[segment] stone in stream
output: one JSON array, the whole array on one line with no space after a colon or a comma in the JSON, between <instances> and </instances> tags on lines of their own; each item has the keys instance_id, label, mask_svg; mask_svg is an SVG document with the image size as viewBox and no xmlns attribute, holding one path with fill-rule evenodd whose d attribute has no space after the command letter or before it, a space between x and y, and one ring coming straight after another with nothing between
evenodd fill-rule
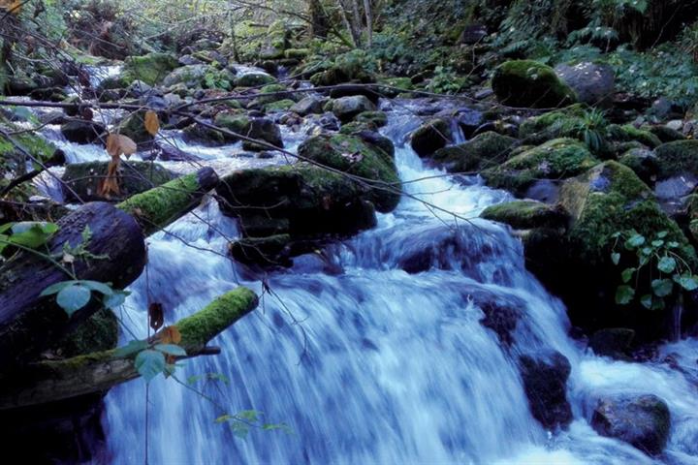
<instances>
[{"instance_id":1,"label":"stone in stream","mask_svg":"<svg viewBox=\"0 0 698 465\"><path fill-rule=\"evenodd\" d=\"M558 76L562 80L575 91L579 101L594 106L601 106L606 107L612 105L613 96L615 92L615 75L611 66L592 63L590 62L584 62L572 65L562 64L555 67L555 72Z\"/></svg>"},{"instance_id":2,"label":"stone in stream","mask_svg":"<svg viewBox=\"0 0 698 465\"><path fill-rule=\"evenodd\" d=\"M450 123L443 119L434 119L421 126L411 134L411 145L413 149L419 156L424 157L430 155L449 144L453 141L452 129Z\"/></svg>"},{"instance_id":3,"label":"stone in stream","mask_svg":"<svg viewBox=\"0 0 698 465\"><path fill-rule=\"evenodd\" d=\"M128 85L134 81L139 80L147 84L152 86L160 83L168 74L179 66L177 59L172 55L164 53L151 53L141 56L133 56L127 57L124 61L124 69L119 79L122 85Z\"/></svg>"},{"instance_id":4,"label":"stone in stream","mask_svg":"<svg viewBox=\"0 0 698 465\"><path fill-rule=\"evenodd\" d=\"M600 399L592 415L591 426L601 435L615 438L628 443L640 450L651 455L659 455L665 447L669 437L671 426L671 416L667 403L655 395L625 396Z\"/></svg>"},{"instance_id":5,"label":"stone in stream","mask_svg":"<svg viewBox=\"0 0 698 465\"><path fill-rule=\"evenodd\" d=\"M506 105L517 107L527 107L542 108L561 107L575 102L577 98L574 91L566 84L558 78L553 69L546 65L536 61L529 60L508 61L496 68L492 79L492 87L499 101Z\"/></svg>"},{"instance_id":6,"label":"stone in stream","mask_svg":"<svg viewBox=\"0 0 698 465\"><path fill-rule=\"evenodd\" d=\"M566 396L567 381L571 371L570 362L560 352L554 352L549 357L537 358L526 355L520 357L519 365L524 386L533 417L540 422L543 427L550 430L567 427L573 419L571 408Z\"/></svg>"},{"instance_id":7,"label":"stone in stream","mask_svg":"<svg viewBox=\"0 0 698 465\"><path fill-rule=\"evenodd\" d=\"M308 96L293 105L290 109L290 111L294 112L301 116L306 116L310 114L320 114L323 112L324 100L318 97L312 96Z\"/></svg>"},{"instance_id":8,"label":"stone in stream","mask_svg":"<svg viewBox=\"0 0 698 465\"><path fill-rule=\"evenodd\" d=\"M369 112L376 111L376 107L369 99L362 95L351 96L343 97L330 101L329 106L332 113L343 122L351 121L354 117L364 112Z\"/></svg>"},{"instance_id":9,"label":"stone in stream","mask_svg":"<svg viewBox=\"0 0 698 465\"><path fill-rule=\"evenodd\" d=\"M444 165L449 172L465 172L478 171L498 165L507 160L518 141L513 138L490 131L478 135L466 143L442 148L436 151L432 156L433 160Z\"/></svg>"},{"instance_id":10,"label":"stone in stream","mask_svg":"<svg viewBox=\"0 0 698 465\"><path fill-rule=\"evenodd\" d=\"M106 127L102 124L89 121L78 120L74 120L63 124L61 127L61 132L67 141L79 144L90 144L95 142L106 132Z\"/></svg>"}]
</instances>

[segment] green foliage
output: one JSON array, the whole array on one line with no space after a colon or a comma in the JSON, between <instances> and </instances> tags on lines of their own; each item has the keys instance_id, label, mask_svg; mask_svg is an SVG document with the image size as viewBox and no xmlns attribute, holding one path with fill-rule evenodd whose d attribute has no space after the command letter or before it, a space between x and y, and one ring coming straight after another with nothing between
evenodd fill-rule
<instances>
[{"instance_id":1,"label":"green foliage","mask_svg":"<svg viewBox=\"0 0 698 465\"><path fill-rule=\"evenodd\" d=\"M565 133L577 138L584 142L591 151L596 153L601 151L606 144L606 139L608 136L608 123L602 110L596 109L586 109L581 113L580 117L567 119L563 124Z\"/></svg>"},{"instance_id":2,"label":"green foliage","mask_svg":"<svg viewBox=\"0 0 698 465\"><path fill-rule=\"evenodd\" d=\"M229 414L225 414L220 416L215 419L215 423L222 424L228 424L235 436L241 439L245 439L248 435L251 428L258 428L264 431L270 431L279 430L291 435L293 431L286 423L265 423L261 421L262 413L255 410L245 410L233 415Z\"/></svg>"},{"instance_id":3,"label":"green foliage","mask_svg":"<svg viewBox=\"0 0 698 465\"><path fill-rule=\"evenodd\" d=\"M55 223L39 222L20 222L18 223L8 223L0 226L0 254L9 246L14 246L24 248L37 249L46 244L60 228Z\"/></svg>"},{"instance_id":4,"label":"green foliage","mask_svg":"<svg viewBox=\"0 0 698 465\"><path fill-rule=\"evenodd\" d=\"M684 260L678 252L681 246L678 242L670 240L668 231L659 231L650 240L634 230L615 233L612 237L615 241L613 247L611 257L612 262L619 267L623 261L624 268L621 274L622 284L617 287L615 299L618 305L627 305L639 298L641 305L648 309L655 310L663 310L666 306L666 299L684 290L691 291L698 289L698 277L694 273L689 263ZM646 288L647 292L638 292ZM648 281L642 284L641 280Z\"/></svg>"},{"instance_id":5,"label":"green foliage","mask_svg":"<svg viewBox=\"0 0 698 465\"><path fill-rule=\"evenodd\" d=\"M460 76L450 67L437 66L434 71L434 75L427 85L427 89L431 92L443 94L456 94L464 90L468 85L468 79Z\"/></svg>"},{"instance_id":6,"label":"green foliage","mask_svg":"<svg viewBox=\"0 0 698 465\"><path fill-rule=\"evenodd\" d=\"M77 311L85 307L91 299L93 291L102 296L102 303L105 308L113 309L119 307L125 301L125 297L129 295L129 291L122 291L113 289L110 284L87 280L70 280L57 283L48 287L42 291L41 296L47 296L56 295L57 304L70 316Z\"/></svg>"}]
</instances>

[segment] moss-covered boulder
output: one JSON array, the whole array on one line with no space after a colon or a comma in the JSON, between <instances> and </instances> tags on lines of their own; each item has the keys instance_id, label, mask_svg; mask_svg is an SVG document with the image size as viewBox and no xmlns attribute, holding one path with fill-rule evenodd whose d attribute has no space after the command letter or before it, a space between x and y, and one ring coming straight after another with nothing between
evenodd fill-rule
<instances>
[{"instance_id":1,"label":"moss-covered boulder","mask_svg":"<svg viewBox=\"0 0 698 465\"><path fill-rule=\"evenodd\" d=\"M453 142L453 136L450 122L441 118L431 120L422 125L411 134L411 145L414 151L421 157L429 156L438 150Z\"/></svg>"},{"instance_id":2,"label":"moss-covered boulder","mask_svg":"<svg viewBox=\"0 0 698 465\"><path fill-rule=\"evenodd\" d=\"M98 140L106 131L106 127L100 123L90 121L74 120L61 125L61 132L66 139L67 140L79 144L91 144Z\"/></svg>"},{"instance_id":3,"label":"moss-covered boulder","mask_svg":"<svg viewBox=\"0 0 698 465\"><path fill-rule=\"evenodd\" d=\"M496 166L507 160L511 154L513 147L519 142L515 139L492 131L488 131L477 136L466 143L447 147L437 150L432 157L435 161L443 164L449 172L466 172L477 171Z\"/></svg>"},{"instance_id":4,"label":"moss-covered boulder","mask_svg":"<svg viewBox=\"0 0 698 465\"><path fill-rule=\"evenodd\" d=\"M671 142L661 145L655 149L656 159L658 166L657 179L667 179L674 176L688 174L698 177L698 141L694 140L679 141Z\"/></svg>"},{"instance_id":5,"label":"moss-covered boulder","mask_svg":"<svg viewBox=\"0 0 698 465\"><path fill-rule=\"evenodd\" d=\"M608 130L609 136L612 141L625 142L635 141L649 148L655 148L662 144L661 140L654 134L648 130L637 128L631 125L609 125Z\"/></svg>"},{"instance_id":6,"label":"moss-covered boulder","mask_svg":"<svg viewBox=\"0 0 698 465\"><path fill-rule=\"evenodd\" d=\"M58 355L66 358L114 349L118 345L119 329L119 324L116 316L110 309L101 309L77 327L62 340L55 349Z\"/></svg>"},{"instance_id":7,"label":"moss-covered boulder","mask_svg":"<svg viewBox=\"0 0 698 465\"><path fill-rule=\"evenodd\" d=\"M214 119L214 124L219 127L226 129L240 135L246 135L250 132L251 121L249 117L241 111L235 110L229 110L227 111L219 112ZM221 136L230 141L234 141L238 139L227 134Z\"/></svg>"},{"instance_id":8,"label":"moss-covered boulder","mask_svg":"<svg viewBox=\"0 0 698 465\"><path fill-rule=\"evenodd\" d=\"M359 114L353 119L360 123L364 122L369 123L377 128L382 127L387 125L388 119L387 114L382 111L365 111Z\"/></svg>"},{"instance_id":9,"label":"moss-covered boulder","mask_svg":"<svg viewBox=\"0 0 698 465\"><path fill-rule=\"evenodd\" d=\"M485 209L481 215L482 218L506 224L515 229L550 228L565 228L569 221L569 214L559 205L550 205L540 202L529 200L522 200L491 206Z\"/></svg>"},{"instance_id":10,"label":"moss-covered boulder","mask_svg":"<svg viewBox=\"0 0 698 465\"><path fill-rule=\"evenodd\" d=\"M66 199L76 202L73 192L77 193L82 200L117 200L138 193L142 192L169 181L175 178L173 174L158 164L148 162L131 161L121 164L118 174L118 182L121 194L117 197L106 199L99 195L99 187L107 175L108 162L92 162L72 164L68 165L62 178L66 186L63 186L63 193Z\"/></svg>"},{"instance_id":11,"label":"moss-covered boulder","mask_svg":"<svg viewBox=\"0 0 698 465\"><path fill-rule=\"evenodd\" d=\"M213 65L199 64L197 65L190 65L181 67L174 70L163 79L163 86L173 88L179 85L183 85L187 88L219 89L228 90L232 89L235 76L225 69L220 70Z\"/></svg>"},{"instance_id":12,"label":"moss-covered boulder","mask_svg":"<svg viewBox=\"0 0 698 465\"><path fill-rule=\"evenodd\" d=\"M334 99L329 102L329 109L340 121L345 122L351 121L356 116L364 112L372 112L377 110L376 106L366 97L362 95L355 95Z\"/></svg>"},{"instance_id":13,"label":"moss-covered boulder","mask_svg":"<svg viewBox=\"0 0 698 465\"><path fill-rule=\"evenodd\" d=\"M558 77L552 68L539 62L528 60L517 60L503 63L496 69L492 79L492 88L500 102L506 105L518 107L548 108L566 106L576 101L576 96L573 90Z\"/></svg>"},{"instance_id":14,"label":"moss-covered boulder","mask_svg":"<svg viewBox=\"0 0 698 465\"><path fill-rule=\"evenodd\" d=\"M275 83L276 79L272 76L266 73L262 72L251 72L241 75L242 76L237 76L234 83L236 87L260 87Z\"/></svg>"},{"instance_id":15,"label":"moss-covered boulder","mask_svg":"<svg viewBox=\"0 0 698 465\"><path fill-rule=\"evenodd\" d=\"M148 132L145 126L145 120L146 110L140 110L142 111L137 111L131 114L119 124L119 133L130 138L140 146L144 146L153 142L154 136Z\"/></svg>"},{"instance_id":16,"label":"moss-covered boulder","mask_svg":"<svg viewBox=\"0 0 698 465\"><path fill-rule=\"evenodd\" d=\"M579 138L581 128L585 126L584 119L587 114L587 110L585 106L581 104L576 104L563 108L526 119L520 126L519 131L519 137L524 140L524 144L540 144L553 139L565 137L570 138Z\"/></svg>"},{"instance_id":17,"label":"moss-covered boulder","mask_svg":"<svg viewBox=\"0 0 698 465\"><path fill-rule=\"evenodd\" d=\"M279 126L269 119L263 118L255 118L250 120L250 123L244 135L250 138L259 140L278 148L283 148L284 144ZM245 150L256 151L263 151L271 149L264 145L248 141L243 141L243 147Z\"/></svg>"},{"instance_id":18,"label":"moss-covered boulder","mask_svg":"<svg viewBox=\"0 0 698 465\"><path fill-rule=\"evenodd\" d=\"M164 53L151 53L143 56L135 56L127 57L124 63L124 69L121 78L122 82L129 84L135 80L139 80L151 85L159 84L170 72L179 66L178 60L174 56Z\"/></svg>"},{"instance_id":19,"label":"moss-covered boulder","mask_svg":"<svg viewBox=\"0 0 698 465\"><path fill-rule=\"evenodd\" d=\"M295 101L291 99L284 99L276 101L264 105L264 111L267 113L283 112L288 111L295 105Z\"/></svg>"},{"instance_id":20,"label":"moss-covered boulder","mask_svg":"<svg viewBox=\"0 0 698 465\"><path fill-rule=\"evenodd\" d=\"M489 186L510 190L520 196L536 181L542 179L551 179L556 180L568 178L578 175L599 163L584 144L576 140L563 138L551 140L540 146L527 150L520 154L514 156L502 164L481 172Z\"/></svg>"},{"instance_id":21,"label":"moss-covered boulder","mask_svg":"<svg viewBox=\"0 0 698 465\"><path fill-rule=\"evenodd\" d=\"M400 182L393 158L392 150L387 152L385 147L381 148L381 142L372 142L368 139L349 135L338 134L315 136L305 141L299 148L298 152L302 157L360 178L372 185L367 198L375 204L377 211L388 212L393 210L399 202L401 189Z\"/></svg>"},{"instance_id":22,"label":"moss-covered boulder","mask_svg":"<svg viewBox=\"0 0 698 465\"><path fill-rule=\"evenodd\" d=\"M22 132L20 128L5 122L0 118L0 125L10 132L20 132L9 139L0 134L0 190L6 187L12 180L25 174L34 166L34 160L26 156L26 152L37 161L46 164L53 160L57 162L63 160L65 155L53 145L45 140L40 136L26 132ZM11 192L12 199L19 202L27 200L36 193L32 183L23 183L16 187ZM4 208L11 207L9 203L0 210L0 222L7 221L14 221L13 216L21 217L26 213L31 214L31 208L17 208L23 212L3 212ZM49 208L48 214L54 208Z\"/></svg>"}]
</instances>

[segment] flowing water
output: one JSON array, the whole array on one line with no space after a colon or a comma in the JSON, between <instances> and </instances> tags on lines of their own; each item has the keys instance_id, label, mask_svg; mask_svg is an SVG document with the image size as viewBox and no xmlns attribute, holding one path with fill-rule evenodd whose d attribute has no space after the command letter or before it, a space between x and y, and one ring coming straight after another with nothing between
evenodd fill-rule
<instances>
[{"instance_id":1,"label":"flowing water","mask_svg":"<svg viewBox=\"0 0 698 465\"><path fill-rule=\"evenodd\" d=\"M264 286L224 255L228 241L238 236L236 221L221 215L213 199L149 239L149 263L120 313L123 321L139 339L147 335L145 308L153 301L164 304L169 324L206 306L212 299L242 284L262 295L259 308L212 341L223 349L221 355L190 360L176 374L179 381L158 377L149 386L140 379L112 389L106 398L107 455L103 460L118 464L144 463L147 449L150 464L382 464L557 463L638 464L655 462L626 443L598 436L587 422L599 397L619 393L652 393L668 401L673 421L670 442L661 462L681 464L698 463L697 340L688 340L662 347L662 355L671 355L681 371L664 364L633 364L596 357L567 336L569 325L562 303L552 296L525 270L521 245L504 227L475 218L486 206L510 200L505 192L488 189L476 178L455 178L425 166L404 140L419 123L420 103L386 102L390 122L382 132L396 144L396 164L408 192L395 212L379 216L378 227L326 250L324 260L311 255L298 259L293 269L269 273ZM567 391L575 418L568 431L554 434L545 431L531 416L517 365L519 355L548 353L553 350L563 353L573 365ZM522 312L510 348L481 323L483 298L514 302ZM245 439L238 438L230 424L214 422L217 416L255 410L265 423L285 423L289 430L267 431L252 428ZM235 157L237 146L197 150L203 160L231 170L277 162ZM60 143L72 163L102 155L97 147ZM283 133L293 151L306 128ZM188 384L189 376L220 378ZM205 392L216 404L192 392L192 388Z\"/></svg>"}]
</instances>

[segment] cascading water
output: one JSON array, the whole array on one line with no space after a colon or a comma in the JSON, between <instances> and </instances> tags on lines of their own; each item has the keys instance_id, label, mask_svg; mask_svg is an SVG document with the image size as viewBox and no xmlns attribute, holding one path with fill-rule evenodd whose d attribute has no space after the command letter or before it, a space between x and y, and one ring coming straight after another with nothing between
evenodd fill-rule
<instances>
[{"instance_id":1,"label":"cascading water","mask_svg":"<svg viewBox=\"0 0 698 465\"><path fill-rule=\"evenodd\" d=\"M412 104L395 101L384 133L396 144L396 162L407 193L395 213L380 216L377 227L326 251L327 257L308 256L298 259L293 269L268 275L265 287L258 281L245 281L244 272L225 255L227 241L237 236L236 222L221 215L213 200L149 239L149 265L122 309L121 319L138 338L147 334L145 309L150 301L162 302L171 323L198 310L220 295L244 283L262 296L260 307L214 341L223 350L219 356L189 360L175 375L180 382L160 377L150 383L146 415L146 382L139 380L114 388L106 398L107 462L121 464L143 463L147 453L150 464L411 463L654 463L652 459L623 442L599 436L587 423L598 397L616 393L654 393L668 402L672 416L672 435L662 460L669 463L695 463L698 452L698 407L696 390L695 339L662 347L681 370L662 364L638 364L613 361L586 352L566 335L569 326L563 306L525 271L521 246L502 226L475 219L484 207L509 200L506 193L486 188L474 178L455 179L425 166L404 141L418 123ZM531 415L517 363L518 355L554 351L563 353L573 365L567 391L575 419L567 432L548 434ZM496 332L483 326L482 298L514 302L521 310L510 346L501 342ZM246 410L260 411L264 422L287 424L292 432L254 430L244 439L236 438L228 423L215 423L222 409L231 414ZM230 146L214 152L200 152L233 168L245 167L245 161L228 157ZM210 381L186 386L190 375L224 374L230 382ZM71 162L81 160L90 153L66 142L62 146ZM192 392L192 387L205 392L217 405Z\"/></svg>"}]
</instances>

